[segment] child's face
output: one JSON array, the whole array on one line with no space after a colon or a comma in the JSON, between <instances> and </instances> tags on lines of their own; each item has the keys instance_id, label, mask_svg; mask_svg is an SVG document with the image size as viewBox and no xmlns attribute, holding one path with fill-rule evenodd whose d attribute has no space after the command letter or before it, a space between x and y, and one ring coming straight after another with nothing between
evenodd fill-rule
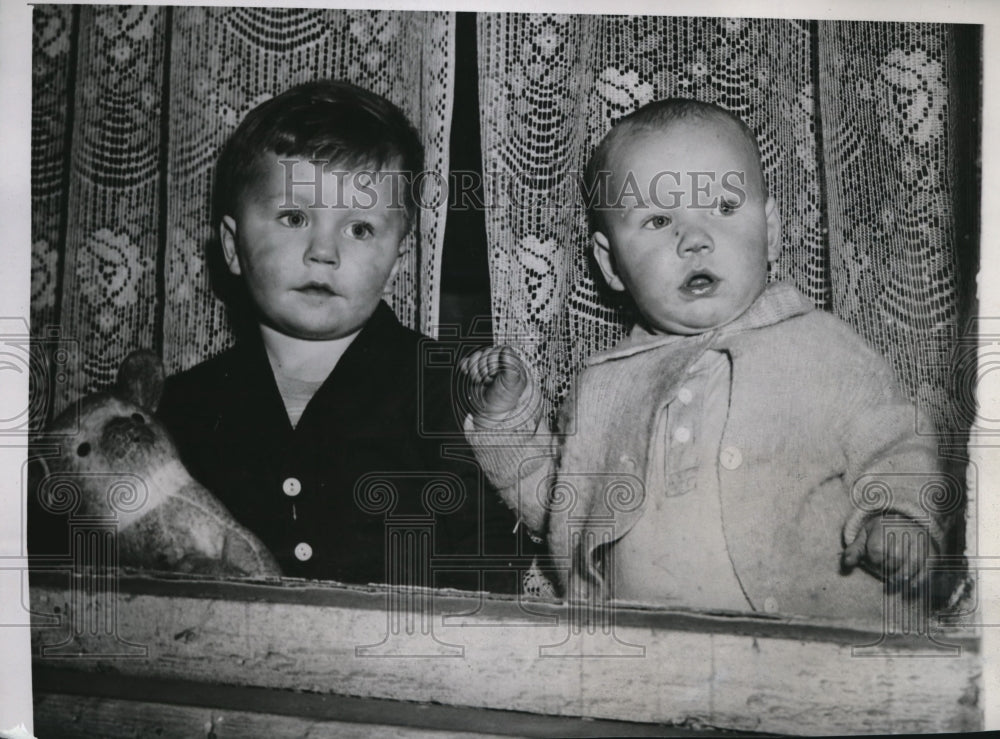
<instances>
[{"instance_id":1,"label":"child's face","mask_svg":"<svg viewBox=\"0 0 1000 739\"><path fill-rule=\"evenodd\" d=\"M630 294L649 329L655 333L694 335L724 324L740 316L761 293L766 283L768 262L777 258L780 247L780 222L773 198L765 197L757 160L734 126L724 121L680 121L665 129L643 132L619 148L613 162L612 193L625 192L620 206L603 212L602 230L594 234L594 254L611 288Z\"/></svg>"},{"instance_id":2,"label":"child's face","mask_svg":"<svg viewBox=\"0 0 1000 739\"><path fill-rule=\"evenodd\" d=\"M305 160L296 160L290 179L297 184L286 188L286 170L278 161L296 159L268 153L258 158L256 178L246 186L231 215L225 215L219 232L230 271L243 277L252 299L268 325L286 335L311 341L344 337L360 329L371 316L398 267L401 241L408 228L404 209L391 199L393 182L387 178L373 184L342 172L328 171Z\"/></svg>"}]
</instances>

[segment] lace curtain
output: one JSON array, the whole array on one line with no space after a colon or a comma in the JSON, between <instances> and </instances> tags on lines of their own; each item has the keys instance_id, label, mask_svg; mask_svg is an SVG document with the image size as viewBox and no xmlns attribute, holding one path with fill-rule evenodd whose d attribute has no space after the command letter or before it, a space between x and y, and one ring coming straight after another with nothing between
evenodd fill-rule
<instances>
[{"instance_id":1,"label":"lace curtain","mask_svg":"<svg viewBox=\"0 0 1000 739\"><path fill-rule=\"evenodd\" d=\"M943 431L962 431L971 411L951 386L948 358L973 299L974 281L962 269L956 214L963 194L956 184L956 61L955 28L941 25L654 17L478 14L480 110L494 326L498 338L522 345L542 379L550 408L558 405L584 358L621 338L627 320L594 284L586 256L589 242L574 175L614 121L651 99L673 95L714 101L740 115L759 135L767 178L784 218L783 252L771 277L792 281L817 304L851 322L894 366L904 386ZM231 341L223 307L210 290L203 252L210 237L208 198L212 163L228 133L254 104L296 82L319 76L347 78L378 91L401 106L423 132L429 168L447 173L453 84L454 15L442 13L300 9L39 6L34 11L32 323L36 334L54 324L77 346L78 361L66 374L52 373L54 409L109 382L126 351L142 345L161 349L168 371L185 368L219 351ZM412 236L390 301L404 322L430 333L436 325L445 209L423 210L418 233Z\"/></svg>"},{"instance_id":2,"label":"lace curtain","mask_svg":"<svg viewBox=\"0 0 1000 739\"><path fill-rule=\"evenodd\" d=\"M519 345L535 367L550 407L557 406L586 356L609 347L625 334L626 317L598 291L588 265L589 239L575 176L613 122L648 101L673 95L715 102L741 116L759 136L766 178L783 217L783 251L770 278L793 281L816 305L846 319L891 362L904 386L943 431L961 431L970 421L968 405L955 400L947 361L928 361L928 357L948 357L955 344L961 305L967 309L975 296L959 276L955 220L954 151L950 133L955 113L949 82L956 73L952 28L940 25L693 18L500 14L481 14L478 18L483 151L487 201L495 204L486 214L496 336Z\"/></svg>"},{"instance_id":3,"label":"lace curtain","mask_svg":"<svg viewBox=\"0 0 1000 739\"><path fill-rule=\"evenodd\" d=\"M48 326L59 325L63 339L73 341L78 360L66 374L54 373L53 402L55 412L75 398L109 384L126 352L141 346L161 350L168 373L185 368L220 351L232 341L223 306L211 292L204 251L212 236L209 209L212 166L226 137L252 107L293 84L318 77L348 79L376 91L399 105L423 134L428 169L447 172L452 100L454 15L446 13L296 9L38 5L34 9L32 171L32 327L37 337ZM405 260L388 299L403 322L426 331L435 325L445 210L423 210L418 231L407 239Z\"/></svg>"}]
</instances>

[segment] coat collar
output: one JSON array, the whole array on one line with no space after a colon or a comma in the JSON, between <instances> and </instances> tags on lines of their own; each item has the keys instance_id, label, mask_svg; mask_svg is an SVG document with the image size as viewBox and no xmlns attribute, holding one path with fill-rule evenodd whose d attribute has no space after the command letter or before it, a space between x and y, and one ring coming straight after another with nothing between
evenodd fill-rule
<instances>
[{"instance_id":1,"label":"coat collar","mask_svg":"<svg viewBox=\"0 0 1000 739\"><path fill-rule=\"evenodd\" d=\"M304 411L295 430L308 429L315 423L314 416L328 414L334 411L345 413L371 398L372 388L388 393L396 383L391 382L392 372L405 357L403 335L407 332L388 305L382 301L353 342L349 345L333 370L316 392ZM232 415L242 423L264 423L273 430L283 429L286 434L294 433L273 375L263 341L258 333L250 333L235 346L228 374L235 382L230 386Z\"/></svg>"},{"instance_id":2,"label":"coat collar","mask_svg":"<svg viewBox=\"0 0 1000 739\"><path fill-rule=\"evenodd\" d=\"M792 317L806 313L814 309L812 302L790 283L776 282L767 285L761 294L744 313L726 325L705 333L691 336L653 334L638 323L633 328L625 339L613 349L596 354L587 361L588 366L626 357L672 344L683 345L707 345L745 331L772 325Z\"/></svg>"},{"instance_id":3,"label":"coat collar","mask_svg":"<svg viewBox=\"0 0 1000 739\"><path fill-rule=\"evenodd\" d=\"M380 301L375 310L355 339L347 348L338 363L338 368L346 358L349 365L358 360L373 362L379 349L384 350L386 343L396 339L399 331L405 331L392 310L384 301ZM236 350L242 360L248 360L244 366L260 368L266 377L272 377L263 340L259 331L249 331L246 336L236 344Z\"/></svg>"}]
</instances>

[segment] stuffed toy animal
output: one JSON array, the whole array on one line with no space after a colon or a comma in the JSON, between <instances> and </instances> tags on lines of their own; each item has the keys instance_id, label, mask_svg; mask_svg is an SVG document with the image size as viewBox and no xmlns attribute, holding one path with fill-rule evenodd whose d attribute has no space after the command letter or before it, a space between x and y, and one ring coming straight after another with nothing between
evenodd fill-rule
<instances>
[{"instance_id":1,"label":"stuffed toy animal","mask_svg":"<svg viewBox=\"0 0 1000 739\"><path fill-rule=\"evenodd\" d=\"M252 533L236 521L225 507L186 471L169 436L153 415L162 393L164 373L160 358L150 351L132 352L121 365L114 390L89 396L57 418L47 437L58 446L57 456L41 459L47 473L37 491L42 507L50 512L59 506L52 499L63 498L63 508L78 520L85 517L117 518L117 549L119 566L215 575L252 576L278 576L282 573L274 557ZM64 505L70 497L73 505Z\"/></svg>"}]
</instances>

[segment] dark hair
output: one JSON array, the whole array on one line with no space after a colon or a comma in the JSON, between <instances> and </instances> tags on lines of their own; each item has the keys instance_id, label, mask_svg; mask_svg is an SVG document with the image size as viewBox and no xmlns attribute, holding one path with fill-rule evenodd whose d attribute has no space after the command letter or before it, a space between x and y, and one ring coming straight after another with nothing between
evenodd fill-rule
<instances>
[{"instance_id":1,"label":"dark hair","mask_svg":"<svg viewBox=\"0 0 1000 739\"><path fill-rule=\"evenodd\" d=\"M690 120L716 120L734 125L757 162L761 160L760 151L756 137L746 123L732 113L714 104L688 98L667 98L648 103L632 113L619 120L599 143L588 162L583 177L583 192L591 230L601 230L600 211L613 205L602 193L607 186L607 177L612 160L623 140L639 132L655 129L664 129L678 122ZM762 190L766 195L766 184L760 171L760 182Z\"/></svg>"},{"instance_id":2,"label":"dark hair","mask_svg":"<svg viewBox=\"0 0 1000 739\"><path fill-rule=\"evenodd\" d=\"M351 170L366 168L378 171L390 166L406 176L399 188L409 223L414 223L417 209L411 185L413 179L424 169L424 151L419 135L405 115L398 107L383 97L349 82L334 80L318 80L295 86L259 105L249 112L225 144L216 166L213 205L213 222L217 224L224 215L232 214L237 200L248 182L252 180L258 156L268 151L283 156L323 160Z\"/></svg>"}]
</instances>

